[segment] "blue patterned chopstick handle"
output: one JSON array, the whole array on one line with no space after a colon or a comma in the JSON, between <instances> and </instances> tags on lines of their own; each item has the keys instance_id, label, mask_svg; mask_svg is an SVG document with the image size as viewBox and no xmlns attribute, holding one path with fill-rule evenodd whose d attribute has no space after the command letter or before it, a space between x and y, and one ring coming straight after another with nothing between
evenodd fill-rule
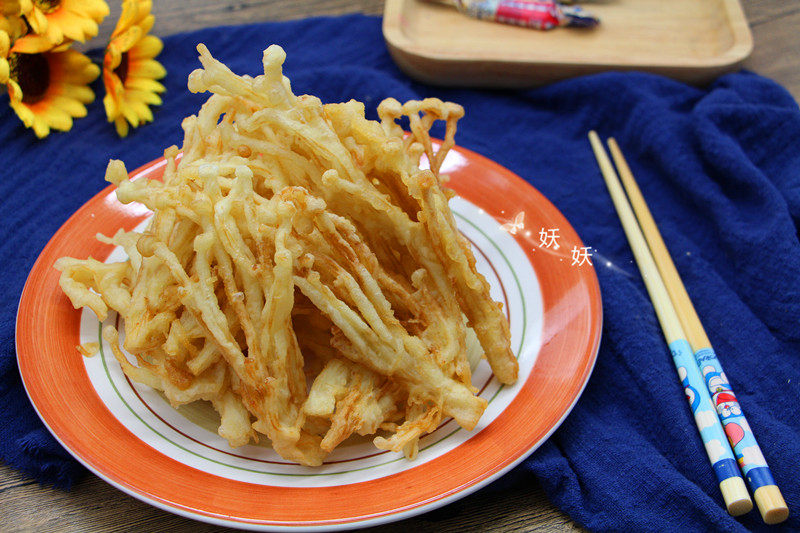
<instances>
[{"instance_id":1,"label":"blue patterned chopstick handle","mask_svg":"<svg viewBox=\"0 0 800 533\"><path fill-rule=\"evenodd\" d=\"M705 384L723 426L729 442L733 448L736 459L750 487L753 492L760 487L775 484L774 480L753 433L744 415L718 359L712 348L704 348L697 351L694 355L697 367L701 370Z\"/></svg>"},{"instance_id":2,"label":"blue patterned chopstick handle","mask_svg":"<svg viewBox=\"0 0 800 533\"><path fill-rule=\"evenodd\" d=\"M740 476L740 472L704 380L697 365L688 341L680 339L668 344L692 412L712 466L719 482L734 476Z\"/></svg>"}]
</instances>

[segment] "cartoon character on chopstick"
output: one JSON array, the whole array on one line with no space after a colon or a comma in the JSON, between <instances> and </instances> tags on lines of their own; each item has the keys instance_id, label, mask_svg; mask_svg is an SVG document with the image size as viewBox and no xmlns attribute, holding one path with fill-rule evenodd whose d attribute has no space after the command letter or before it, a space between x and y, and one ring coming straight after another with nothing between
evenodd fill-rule
<instances>
[{"instance_id":1,"label":"cartoon character on chopstick","mask_svg":"<svg viewBox=\"0 0 800 533\"><path fill-rule=\"evenodd\" d=\"M718 371L711 365L707 365L701 369L709 390L714 396L719 393L725 391L731 391L732 389L724 372Z\"/></svg>"},{"instance_id":2,"label":"cartoon character on chopstick","mask_svg":"<svg viewBox=\"0 0 800 533\"><path fill-rule=\"evenodd\" d=\"M732 447L735 447L744 438L744 431L740 424L735 419L741 416L742 412L737 400L733 394L732 389L724 372L718 371L714 366L708 365L702 368L703 375L709 390L712 394L712 398L717 412L723 424L727 436Z\"/></svg>"},{"instance_id":3,"label":"cartoon character on chopstick","mask_svg":"<svg viewBox=\"0 0 800 533\"><path fill-rule=\"evenodd\" d=\"M734 419L741 416L742 411L735 397L732 392L720 392L715 394L713 399L718 413L722 422L727 436L733 448L741 441L744 436L744 430Z\"/></svg>"},{"instance_id":4,"label":"cartoon character on chopstick","mask_svg":"<svg viewBox=\"0 0 800 533\"><path fill-rule=\"evenodd\" d=\"M696 413L700 403L700 398L696 389L690 385L686 368L682 367L678 367L678 373L682 383L686 397L690 404L692 413Z\"/></svg>"},{"instance_id":5,"label":"cartoon character on chopstick","mask_svg":"<svg viewBox=\"0 0 800 533\"><path fill-rule=\"evenodd\" d=\"M724 373L713 366L709 365L702 368L702 372L710 392L712 392L712 400L722 423L725 432L739 464L748 474L757 468L756 475L761 470L766 470L767 464L757 445L753 433L746 420L742 415L742 410Z\"/></svg>"}]
</instances>

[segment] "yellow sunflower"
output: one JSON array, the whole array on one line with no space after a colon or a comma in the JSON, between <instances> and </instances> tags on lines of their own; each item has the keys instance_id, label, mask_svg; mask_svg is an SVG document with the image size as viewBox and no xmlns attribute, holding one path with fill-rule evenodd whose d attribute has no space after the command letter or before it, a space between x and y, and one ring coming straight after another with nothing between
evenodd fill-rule
<instances>
[{"instance_id":1,"label":"yellow sunflower","mask_svg":"<svg viewBox=\"0 0 800 533\"><path fill-rule=\"evenodd\" d=\"M42 138L48 135L51 129L66 131L72 128L73 117L84 117L87 113L85 105L94 100L94 95L88 85L98 77L100 69L81 53L70 49L63 51L53 51L36 54L16 53L16 46L8 50L8 39L6 33L0 33L0 56L7 56L5 72L0 61L0 83L6 83L11 107L26 126L33 129L37 137Z\"/></svg>"},{"instance_id":2,"label":"yellow sunflower","mask_svg":"<svg viewBox=\"0 0 800 533\"><path fill-rule=\"evenodd\" d=\"M77 41L84 42L98 34L98 25L109 13L109 8L104 0L23 0L23 7L22 12L34 33L25 36L15 43L15 48L21 52L30 54L49 50L65 41Z\"/></svg>"},{"instance_id":3,"label":"yellow sunflower","mask_svg":"<svg viewBox=\"0 0 800 533\"><path fill-rule=\"evenodd\" d=\"M22 17L23 10L29 8L32 0L0 0L0 31L7 33L12 41L25 34L27 27Z\"/></svg>"},{"instance_id":4,"label":"yellow sunflower","mask_svg":"<svg viewBox=\"0 0 800 533\"><path fill-rule=\"evenodd\" d=\"M154 59L162 50L164 44L156 37L148 34L154 22L154 17L150 12L152 5L151 0L123 0L121 16L105 51L103 66L103 80L106 92L104 99L104 105L109 122L114 122L118 134L122 137L128 136L129 124L135 128L141 124L152 121L153 117L149 105L160 105L162 101L158 94L165 91L165 87L156 80L165 77L166 71L162 65Z\"/></svg>"}]
</instances>

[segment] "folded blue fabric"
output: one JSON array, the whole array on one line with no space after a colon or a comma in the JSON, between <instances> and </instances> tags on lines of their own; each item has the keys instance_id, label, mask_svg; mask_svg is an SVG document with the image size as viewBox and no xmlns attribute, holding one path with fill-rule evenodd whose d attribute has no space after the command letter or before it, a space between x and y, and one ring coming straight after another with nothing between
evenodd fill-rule
<instances>
[{"instance_id":1,"label":"folded blue fabric","mask_svg":"<svg viewBox=\"0 0 800 533\"><path fill-rule=\"evenodd\" d=\"M0 98L0 196L2 203L0 258L4 270L0 282L0 459L40 480L67 486L83 472L41 425L26 397L15 364L14 337L15 308L28 271L42 248L66 218L101 188L108 158L121 158L130 170L159 156L164 147L181 141L180 119L196 110L206 96L188 94L185 77L197 66L195 44L202 41L237 73L258 74L262 49L276 42L289 54L285 69L297 93L314 93L326 101L362 100L374 119L376 105L386 96L403 100L434 95L463 104L467 115L459 125L458 143L491 158L522 176L549 198L572 223L587 245L597 248L594 258L603 296L604 330L597 366L581 400L559 430L521 466L494 485L496 489L539 478L553 502L586 527L597 530L705 530L738 531L763 528L757 510L737 520L727 515L649 300L585 136L589 128L617 138L631 164L678 267L793 514L785 528L800 529L800 418L796 414L800 388L800 111L789 94L773 82L747 72L723 76L704 90L643 73L608 73L570 80L528 92L448 90L415 84L397 70L386 51L377 17L351 16L206 30L166 38L161 60L169 72L163 106L155 109L155 120L121 141L105 119L100 98L89 107L89 117L77 120L72 131L37 141Z\"/></svg>"}]
</instances>

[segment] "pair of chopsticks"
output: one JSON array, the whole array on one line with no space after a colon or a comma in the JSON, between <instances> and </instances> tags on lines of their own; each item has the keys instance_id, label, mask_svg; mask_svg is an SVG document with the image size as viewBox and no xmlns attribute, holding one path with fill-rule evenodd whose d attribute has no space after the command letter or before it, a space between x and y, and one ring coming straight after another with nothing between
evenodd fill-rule
<instances>
[{"instance_id":1,"label":"pair of chopsticks","mask_svg":"<svg viewBox=\"0 0 800 533\"><path fill-rule=\"evenodd\" d=\"M788 518L788 509L729 384L641 192L615 140L610 137L608 144L626 191L624 191L611 162L596 132L590 131L589 137L594 153L646 286L684 388L710 461L716 474L727 510L733 517L749 512L753 505L739 470L743 472L764 521L768 524L780 523Z\"/></svg>"}]
</instances>

